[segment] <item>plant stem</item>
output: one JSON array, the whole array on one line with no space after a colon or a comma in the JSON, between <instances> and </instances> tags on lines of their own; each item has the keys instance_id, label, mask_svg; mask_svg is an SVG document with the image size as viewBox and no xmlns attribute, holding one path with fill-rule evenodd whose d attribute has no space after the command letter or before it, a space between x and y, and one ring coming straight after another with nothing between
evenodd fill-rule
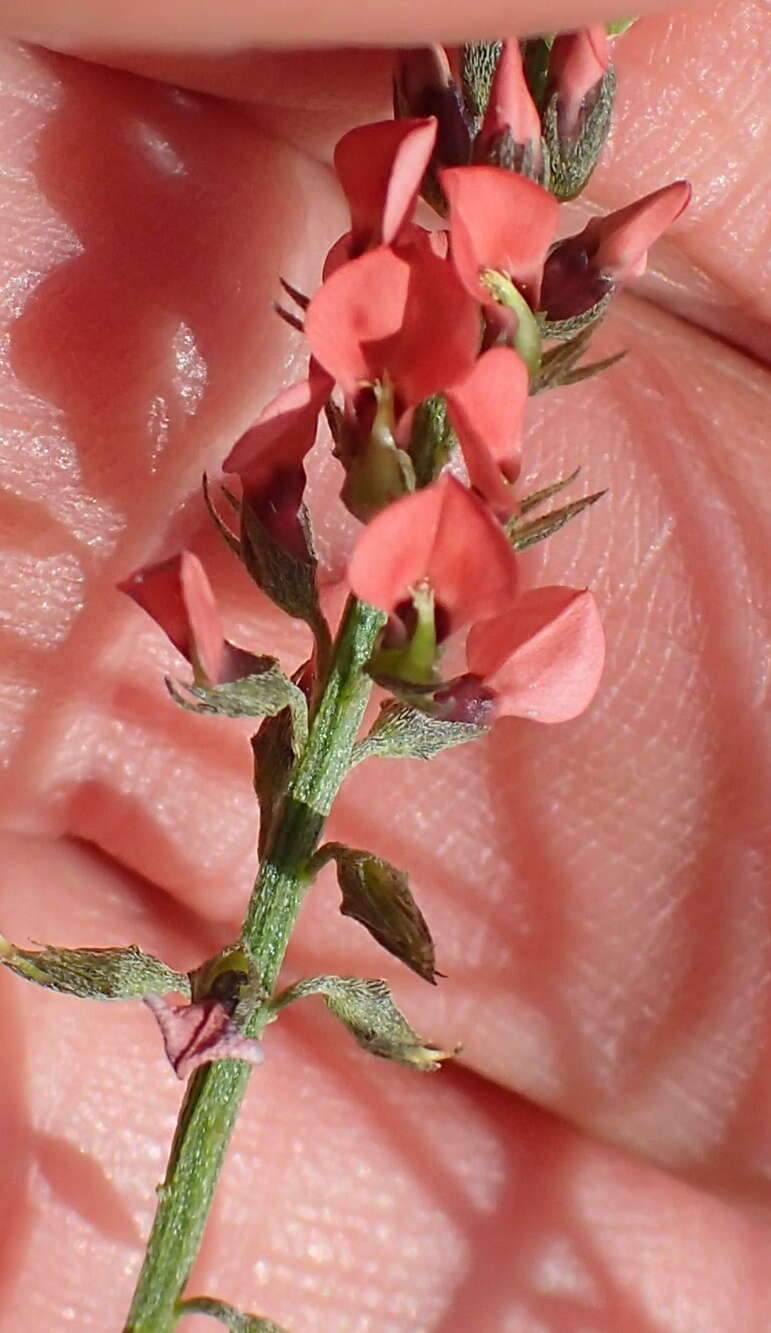
<instances>
[{"instance_id":1,"label":"plant stem","mask_svg":"<svg viewBox=\"0 0 771 1333\"><path fill-rule=\"evenodd\" d=\"M316 847L332 802L350 766L352 751L372 685L363 668L370 656L383 620L381 613L351 598L334 646L329 673L304 751L295 768L274 838L264 857L243 927L242 940L252 955L264 993L269 996L274 989L307 882L306 866ZM252 1068L242 1061L218 1061L199 1069L190 1080L180 1113L150 1238L124 1333L171 1333L178 1318L178 1304L196 1257L222 1163ZM267 1002L257 1007L245 1025L247 1035L260 1036L268 1017Z\"/></svg>"}]
</instances>

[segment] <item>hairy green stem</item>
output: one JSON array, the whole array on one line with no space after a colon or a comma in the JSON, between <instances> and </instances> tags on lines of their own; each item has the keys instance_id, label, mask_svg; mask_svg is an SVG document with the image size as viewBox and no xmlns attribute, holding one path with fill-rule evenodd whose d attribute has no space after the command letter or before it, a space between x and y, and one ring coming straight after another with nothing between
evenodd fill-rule
<instances>
[{"instance_id":1,"label":"hairy green stem","mask_svg":"<svg viewBox=\"0 0 771 1333\"><path fill-rule=\"evenodd\" d=\"M294 772L274 838L263 859L242 932L242 940L253 957L264 994L273 992L307 882L306 865L316 848L332 802L350 766L353 748L372 685L363 668L371 654L384 617L372 608L351 599L334 646L328 677L305 747ZM179 1315L179 1303L198 1250L224 1156L252 1068L242 1061L219 1061L199 1069L190 1080L180 1113L150 1238L124 1333L171 1333ZM244 1027L248 1035L260 1036L270 1014L266 1003L257 1007Z\"/></svg>"}]
</instances>

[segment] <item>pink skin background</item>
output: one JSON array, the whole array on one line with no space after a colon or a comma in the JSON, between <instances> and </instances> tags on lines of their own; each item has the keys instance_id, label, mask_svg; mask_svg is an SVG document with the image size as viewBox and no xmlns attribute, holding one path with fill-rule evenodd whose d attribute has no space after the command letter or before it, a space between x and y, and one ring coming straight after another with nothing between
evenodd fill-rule
<instances>
[{"instance_id":1,"label":"pink skin background","mask_svg":"<svg viewBox=\"0 0 771 1333\"><path fill-rule=\"evenodd\" d=\"M653 255L650 274L616 304L597 346L630 354L606 379L539 398L530 415L525 462L534 485L583 463L582 486L612 488L600 507L524 560L527 580L594 585L608 630L609 662L597 702L583 719L556 729L506 722L486 741L431 764L371 762L345 785L331 833L408 868L448 978L434 991L384 958L356 924L341 919L327 874L309 896L287 963L288 977L321 970L386 975L421 1032L464 1053L445 1074L425 1077L366 1058L313 1001L269 1030L192 1284L307 1333L758 1333L771 1328L771 1162L768 631L769 552L768 397L762 362L768 306L769 17L747 0L643 19L618 45L620 92L616 133L588 194L590 207L610 209L683 174L694 182L694 206ZM233 937L255 869L255 809L242 724L184 716L166 698L161 674L184 668L160 634L113 586L136 566L189 542L210 568L232 638L297 663L307 645L256 593L207 526L197 488L270 396L303 372L302 342L270 313L279 273L308 291L346 218L327 163L334 139L353 123L387 114L389 55L376 51L257 52L257 43L467 36L594 17L588 6L426 5L192 5L25 4L0 5L1 280L1 541L2 932L15 939L93 945L133 941L186 969ZM181 1095L147 1011L57 998L1 975L0 1333L117 1332L129 1299ZM314 458L314 502L331 606L355 526L333 500L340 476L322 445ZM16 45L16 34L94 55L99 63Z\"/></svg>"}]
</instances>

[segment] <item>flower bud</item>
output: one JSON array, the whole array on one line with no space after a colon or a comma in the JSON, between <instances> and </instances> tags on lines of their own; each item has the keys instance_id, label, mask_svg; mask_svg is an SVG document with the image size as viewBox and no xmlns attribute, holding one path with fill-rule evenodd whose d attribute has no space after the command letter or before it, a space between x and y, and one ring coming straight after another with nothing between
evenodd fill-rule
<instances>
[{"instance_id":1,"label":"flower bud","mask_svg":"<svg viewBox=\"0 0 771 1333\"><path fill-rule=\"evenodd\" d=\"M609 215L591 219L582 232L561 242L554 247L545 264L541 293L541 308L550 322L571 321L594 310L621 284L645 272L648 249L685 210L691 197L691 188L687 181L676 181Z\"/></svg>"},{"instance_id":2,"label":"flower bud","mask_svg":"<svg viewBox=\"0 0 771 1333\"><path fill-rule=\"evenodd\" d=\"M508 40L503 44L490 91L489 99L480 132L474 144L473 157L476 163L500 166L530 177L540 182L544 174L544 159L541 136L541 121L525 80L518 41Z\"/></svg>"},{"instance_id":3,"label":"flower bud","mask_svg":"<svg viewBox=\"0 0 771 1333\"><path fill-rule=\"evenodd\" d=\"M557 37L552 47L549 65L544 133L548 149L551 172L550 187L558 199L572 199L583 190L598 161L609 133L616 81L610 55L610 47L605 29L601 24Z\"/></svg>"},{"instance_id":4,"label":"flower bud","mask_svg":"<svg viewBox=\"0 0 771 1333\"><path fill-rule=\"evenodd\" d=\"M442 46L435 45L428 47L398 51L394 76L394 113L397 118L435 118L437 122L436 144L423 181L423 197L442 214L445 210L442 192L437 179L437 172L443 166L467 165L471 156L471 132L462 97L452 75L447 55Z\"/></svg>"}]
</instances>

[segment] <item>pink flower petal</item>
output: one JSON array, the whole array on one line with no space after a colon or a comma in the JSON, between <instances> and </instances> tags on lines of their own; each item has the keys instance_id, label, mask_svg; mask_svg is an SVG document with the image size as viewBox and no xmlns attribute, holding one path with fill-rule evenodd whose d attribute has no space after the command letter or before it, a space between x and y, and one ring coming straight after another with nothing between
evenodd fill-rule
<instances>
[{"instance_id":1,"label":"pink flower petal","mask_svg":"<svg viewBox=\"0 0 771 1333\"><path fill-rule=\"evenodd\" d=\"M279 393L265 408L254 425L238 440L223 463L223 470L241 477L245 498L253 493L261 495L270 483L271 474L278 469L299 466L315 441L319 413L333 386L333 380L319 369L311 371L308 378Z\"/></svg>"},{"instance_id":2,"label":"pink flower petal","mask_svg":"<svg viewBox=\"0 0 771 1333\"><path fill-rule=\"evenodd\" d=\"M445 387L466 372L474 360L479 342L478 310L458 280L451 265L434 255L427 241L395 251L385 246L372 250L342 266L327 279L310 304L305 321L306 334L316 359L341 385L345 393L352 397L360 385L389 378L403 406L412 406Z\"/></svg>"},{"instance_id":3,"label":"pink flower petal","mask_svg":"<svg viewBox=\"0 0 771 1333\"><path fill-rule=\"evenodd\" d=\"M160 1028L167 1057L178 1077L183 1081L199 1067L218 1059L241 1059L253 1064L260 1064L264 1058L261 1045L258 1041L244 1037L235 1025L224 1006L217 1000L209 998L193 1004L174 1005L159 996L149 995L143 1000L155 1017Z\"/></svg>"},{"instance_id":4,"label":"pink flower petal","mask_svg":"<svg viewBox=\"0 0 771 1333\"><path fill-rule=\"evenodd\" d=\"M591 219L582 233L594 267L617 283L640 275L645 271L648 249L683 212L689 204L692 192L689 182L681 180L672 183L605 217Z\"/></svg>"},{"instance_id":5,"label":"pink flower petal","mask_svg":"<svg viewBox=\"0 0 771 1333\"><path fill-rule=\"evenodd\" d=\"M610 46L605 27L600 23L578 31L557 36L552 46L549 63L549 77L551 90L557 94L560 132L567 137L572 136L576 130L585 101L601 80L611 63Z\"/></svg>"},{"instance_id":6,"label":"pink flower petal","mask_svg":"<svg viewBox=\"0 0 771 1333\"><path fill-rule=\"evenodd\" d=\"M541 120L525 79L518 40L511 39L504 42L491 87L489 101L481 129L474 145L475 161L483 162L487 154L498 139L509 130L515 145L531 145L534 152L534 165L539 168L541 161Z\"/></svg>"},{"instance_id":7,"label":"pink flower petal","mask_svg":"<svg viewBox=\"0 0 771 1333\"><path fill-rule=\"evenodd\" d=\"M411 590L424 580L429 582L451 630L496 611L516 592L517 561L502 529L485 504L447 473L434 484L390 505L368 525L358 542L349 566L349 580L355 595L389 613L410 595Z\"/></svg>"},{"instance_id":8,"label":"pink flower petal","mask_svg":"<svg viewBox=\"0 0 771 1333\"><path fill-rule=\"evenodd\" d=\"M181 654L198 670L202 671L208 683L215 684L219 681L225 656L225 649L220 618L212 590L201 562L191 552L184 552L165 561L139 570L117 586L155 620Z\"/></svg>"},{"instance_id":9,"label":"pink flower petal","mask_svg":"<svg viewBox=\"0 0 771 1333\"><path fill-rule=\"evenodd\" d=\"M496 692L496 714L533 718L546 723L564 722L578 716L587 707L596 692L604 662L604 634L594 598L589 591L558 587L546 587L525 592L511 609L500 615L472 626L466 648L469 669Z\"/></svg>"},{"instance_id":10,"label":"pink flower petal","mask_svg":"<svg viewBox=\"0 0 771 1333\"><path fill-rule=\"evenodd\" d=\"M437 124L434 118L415 120L393 120L359 126L342 137L335 148L334 166L348 202L351 215L351 253L355 255L376 244L392 244L411 217L423 176L431 156L436 137Z\"/></svg>"},{"instance_id":11,"label":"pink flower petal","mask_svg":"<svg viewBox=\"0 0 771 1333\"><path fill-rule=\"evenodd\" d=\"M509 347L496 347L483 354L465 378L446 391L446 401L451 421L459 440L472 486L481 493L494 509L504 515L509 515L518 507L509 483L517 479L520 468L522 424L529 391L529 377L522 358Z\"/></svg>"},{"instance_id":12,"label":"pink flower petal","mask_svg":"<svg viewBox=\"0 0 771 1333\"><path fill-rule=\"evenodd\" d=\"M553 196L529 179L498 167L472 166L446 169L439 175L450 209L450 229L452 258L462 282L478 300L490 302L490 293L479 283L480 272L486 269L498 270L510 277L536 309L544 260L557 225L558 205Z\"/></svg>"}]
</instances>

